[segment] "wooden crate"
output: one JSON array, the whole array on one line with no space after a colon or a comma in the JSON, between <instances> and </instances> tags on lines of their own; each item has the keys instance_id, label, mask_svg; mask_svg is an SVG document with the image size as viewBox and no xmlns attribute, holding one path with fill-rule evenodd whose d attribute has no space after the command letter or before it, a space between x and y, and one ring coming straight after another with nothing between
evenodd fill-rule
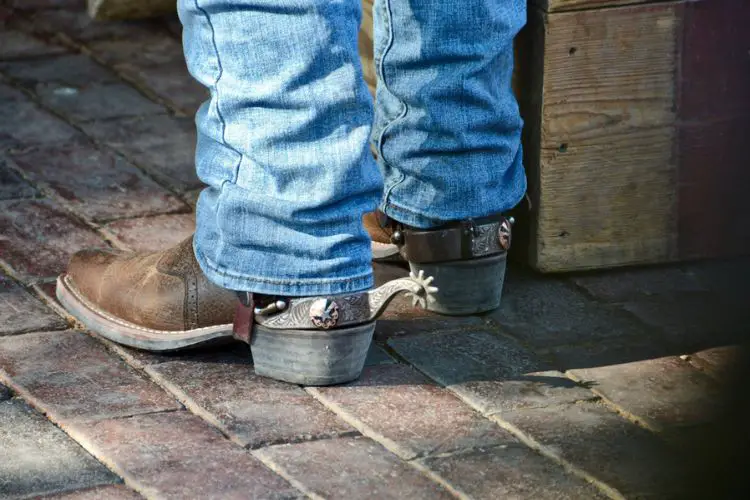
<instances>
[{"instance_id":1,"label":"wooden crate","mask_svg":"<svg viewBox=\"0 0 750 500\"><path fill-rule=\"evenodd\" d=\"M634 4L633 0L552 0L529 7L529 22L518 41L516 87L526 125L524 143L533 211L518 226L520 256L538 270L550 272L588 269L750 253L750 197L744 193L750 186L750 166L743 147L750 139L750 30L750 2L731 0L684 1Z\"/></svg>"}]
</instances>

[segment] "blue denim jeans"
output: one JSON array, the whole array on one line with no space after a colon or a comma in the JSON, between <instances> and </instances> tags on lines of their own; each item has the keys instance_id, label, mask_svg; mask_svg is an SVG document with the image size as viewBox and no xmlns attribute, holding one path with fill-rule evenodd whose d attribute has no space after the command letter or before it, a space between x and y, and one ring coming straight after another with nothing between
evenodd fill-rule
<instances>
[{"instance_id":1,"label":"blue denim jeans","mask_svg":"<svg viewBox=\"0 0 750 500\"><path fill-rule=\"evenodd\" d=\"M199 195L194 251L208 279L228 289L292 296L338 294L365 290L373 285L370 242L361 222L363 214L379 206L386 214L407 225L426 228L446 222L505 211L520 202L526 188L520 141L522 123L511 87L514 37L526 21L526 0L375 0L375 60L379 80L374 107L363 78L357 47L361 0L178 0L185 54L190 73L210 90L210 99L201 106L196 117L198 134L196 158L198 177L209 186ZM377 165L370 154L369 139L377 151Z\"/></svg>"}]
</instances>

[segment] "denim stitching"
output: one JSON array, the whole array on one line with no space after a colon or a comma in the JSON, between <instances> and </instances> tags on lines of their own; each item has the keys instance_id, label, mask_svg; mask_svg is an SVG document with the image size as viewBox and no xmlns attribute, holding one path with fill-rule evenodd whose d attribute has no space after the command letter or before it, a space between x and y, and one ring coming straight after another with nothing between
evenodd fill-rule
<instances>
[{"instance_id":1,"label":"denim stitching","mask_svg":"<svg viewBox=\"0 0 750 500\"><path fill-rule=\"evenodd\" d=\"M385 135L393 125L399 121L404 119L408 111L408 105L401 99L388 87L385 76L385 60L394 42L394 37L391 6L390 0L382 0L384 6L385 18L388 24L388 41L382 52L378 66L378 76L384 88L388 93L399 101L402 107L402 111L399 115L383 125L377 140L377 150L379 159L386 165L392 166L389 161L385 158L383 151L383 141ZM399 170L400 177L396 181L389 183L388 187L384 189L382 204L388 205L392 190L405 180L405 174Z\"/></svg>"},{"instance_id":2,"label":"denim stitching","mask_svg":"<svg viewBox=\"0 0 750 500\"><path fill-rule=\"evenodd\" d=\"M236 183L239 173L239 168L243 159L243 155L233 147L226 142L226 122L220 109L220 103L218 85L223 75L223 66L221 63L218 46L216 42L215 29L208 13L204 8L199 5L198 0L194 0L195 8L202 13L211 30L211 41L214 51L219 72L214 82L210 87L213 90L214 98L216 102L216 112L222 127L221 136L222 144L229 149L234 152L239 156L239 160L234 169L234 178L233 183Z\"/></svg>"}]
</instances>

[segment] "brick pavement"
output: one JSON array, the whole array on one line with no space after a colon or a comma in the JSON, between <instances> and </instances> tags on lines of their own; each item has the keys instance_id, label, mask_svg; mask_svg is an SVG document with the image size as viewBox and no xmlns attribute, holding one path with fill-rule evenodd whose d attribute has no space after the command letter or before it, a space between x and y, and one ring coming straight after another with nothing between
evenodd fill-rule
<instances>
[{"instance_id":1,"label":"brick pavement","mask_svg":"<svg viewBox=\"0 0 750 500\"><path fill-rule=\"evenodd\" d=\"M748 338L750 259L541 278L519 268L510 269L503 307L492 314L455 320L412 310L401 301L381 320L365 371L360 381L340 387L304 388L255 377L246 346L236 344L177 354L150 354L118 346L81 332L55 303L53 279L74 251L91 245L154 251L180 241L194 229L191 212L200 186L192 167L194 133L191 116L206 93L186 75L174 18L124 23L93 24L85 15L82 0L0 1L0 334L0 496L13 498L108 499L211 497L230 498L686 498L690 473L705 470L706 437L721 435L713 421L722 411L721 391L730 381L738 344ZM379 281L405 273L399 266L377 266Z\"/></svg>"}]
</instances>

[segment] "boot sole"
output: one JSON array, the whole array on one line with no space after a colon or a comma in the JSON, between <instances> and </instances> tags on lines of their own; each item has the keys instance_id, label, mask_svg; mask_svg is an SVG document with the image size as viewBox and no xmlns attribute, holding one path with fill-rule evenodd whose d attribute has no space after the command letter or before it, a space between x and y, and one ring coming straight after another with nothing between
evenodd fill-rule
<instances>
[{"instance_id":1,"label":"boot sole","mask_svg":"<svg viewBox=\"0 0 750 500\"><path fill-rule=\"evenodd\" d=\"M149 329L116 317L92 304L77 289L69 276L63 274L57 279L56 295L61 304L70 314L91 331L107 339L123 345L151 351L175 351L232 337L233 324L226 324L180 331L173 331Z\"/></svg>"},{"instance_id":2,"label":"boot sole","mask_svg":"<svg viewBox=\"0 0 750 500\"><path fill-rule=\"evenodd\" d=\"M270 329L259 325L255 326L251 342L251 350L256 374L296 384L319 386L339 384L357 379L362 372L375 328L375 321L351 327L326 330L286 330Z\"/></svg>"},{"instance_id":3,"label":"boot sole","mask_svg":"<svg viewBox=\"0 0 750 500\"><path fill-rule=\"evenodd\" d=\"M435 295L435 302L427 303L427 309L438 314L461 316L488 312L496 309L500 306L506 270L507 258L507 253L476 259L430 264L423 264L409 263L411 271L416 275L421 270L427 276L432 276L438 289Z\"/></svg>"}]
</instances>

